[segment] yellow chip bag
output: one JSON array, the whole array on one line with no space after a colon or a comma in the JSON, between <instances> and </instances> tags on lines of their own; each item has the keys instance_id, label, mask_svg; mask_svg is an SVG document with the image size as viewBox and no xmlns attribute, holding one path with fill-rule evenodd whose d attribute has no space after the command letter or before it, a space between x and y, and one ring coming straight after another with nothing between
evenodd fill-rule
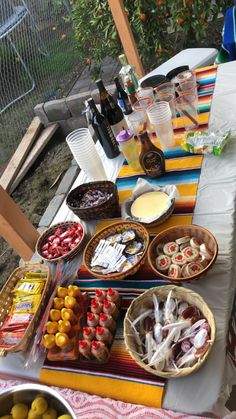
<instances>
[{"instance_id":1,"label":"yellow chip bag","mask_svg":"<svg viewBox=\"0 0 236 419\"><path fill-rule=\"evenodd\" d=\"M42 280L47 278L47 273L43 272L26 272L25 275L25 280L26 278L29 279L37 279Z\"/></svg>"},{"instance_id":2,"label":"yellow chip bag","mask_svg":"<svg viewBox=\"0 0 236 419\"><path fill-rule=\"evenodd\" d=\"M29 295L19 296L19 295L14 299L13 304L11 311L11 315L13 313L25 313L34 314L36 311L39 305L41 299L41 295L39 294L35 294L37 295Z\"/></svg>"},{"instance_id":3,"label":"yellow chip bag","mask_svg":"<svg viewBox=\"0 0 236 419\"><path fill-rule=\"evenodd\" d=\"M44 288L45 284L44 282L40 281L28 280L22 279L18 281L13 291L16 294L21 294L19 295L26 294L41 294Z\"/></svg>"}]
</instances>

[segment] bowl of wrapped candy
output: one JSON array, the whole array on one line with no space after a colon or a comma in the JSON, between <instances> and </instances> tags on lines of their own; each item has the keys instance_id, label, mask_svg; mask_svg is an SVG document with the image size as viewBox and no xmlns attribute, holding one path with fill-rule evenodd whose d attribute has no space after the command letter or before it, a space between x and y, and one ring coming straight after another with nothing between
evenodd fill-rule
<instances>
[{"instance_id":1,"label":"bowl of wrapped candy","mask_svg":"<svg viewBox=\"0 0 236 419\"><path fill-rule=\"evenodd\" d=\"M136 273L145 260L149 243L149 234L145 227L138 223L127 221L120 221L106 227L97 233L89 242L84 250L83 261L86 268L92 276L112 280L121 280L128 276Z\"/></svg>"},{"instance_id":2,"label":"bowl of wrapped candy","mask_svg":"<svg viewBox=\"0 0 236 419\"><path fill-rule=\"evenodd\" d=\"M213 314L208 306L201 296L189 289L172 285L151 288L132 301L126 313L124 321L124 336L126 349L137 364L150 373L167 378L176 378L186 376L193 373L199 369L207 359L215 340L216 332L215 322Z\"/></svg>"},{"instance_id":3,"label":"bowl of wrapped candy","mask_svg":"<svg viewBox=\"0 0 236 419\"><path fill-rule=\"evenodd\" d=\"M79 254L82 248L84 241L86 233L84 225L78 222L69 221L65 221L54 225L47 229L39 238L36 244L36 250L43 260L47 262L69 261Z\"/></svg>"},{"instance_id":4,"label":"bowl of wrapped candy","mask_svg":"<svg viewBox=\"0 0 236 419\"><path fill-rule=\"evenodd\" d=\"M119 207L119 202L117 188L113 182L109 181L98 181L94 182L91 182L80 185L69 193L66 200L67 205L71 211L81 219L84 220L93 220L100 219L111 218L118 213Z\"/></svg>"},{"instance_id":5,"label":"bowl of wrapped candy","mask_svg":"<svg viewBox=\"0 0 236 419\"><path fill-rule=\"evenodd\" d=\"M198 279L204 276L213 265L217 257L218 251L217 241L211 232L200 226L192 224L193 225L181 225L169 228L158 234L153 240L148 250L148 260L151 267L157 275L176 284L179 284Z\"/></svg>"}]
</instances>

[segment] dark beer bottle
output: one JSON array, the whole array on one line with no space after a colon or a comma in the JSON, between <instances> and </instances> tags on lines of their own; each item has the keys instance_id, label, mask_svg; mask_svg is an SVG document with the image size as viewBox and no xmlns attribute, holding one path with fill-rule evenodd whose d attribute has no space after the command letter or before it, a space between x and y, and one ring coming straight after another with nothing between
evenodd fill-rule
<instances>
[{"instance_id":1,"label":"dark beer bottle","mask_svg":"<svg viewBox=\"0 0 236 419\"><path fill-rule=\"evenodd\" d=\"M100 79L96 81L96 82L100 95L101 113L106 117L110 125L112 130L115 137L119 134L119 132L123 130L128 129L126 121L125 121L123 113L116 100L109 94L104 85L101 79Z\"/></svg>"},{"instance_id":2,"label":"dark beer bottle","mask_svg":"<svg viewBox=\"0 0 236 419\"><path fill-rule=\"evenodd\" d=\"M104 150L107 157L111 159L117 157L120 153L119 147L109 124L107 120L98 110L93 99L91 97L88 101L88 104L91 110L92 116L92 125L96 135L102 146Z\"/></svg>"},{"instance_id":3,"label":"dark beer bottle","mask_svg":"<svg viewBox=\"0 0 236 419\"><path fill-rule=\"evenodd\" d=\"M115 76L114 81L116 85L117 93L117 97L118 103L124 114L127 115L131 114L133 111L132 112L132 107L127 94L123 88L122 87L120 81L118 77L116 77Z\"/></svg>"}]
</instances>

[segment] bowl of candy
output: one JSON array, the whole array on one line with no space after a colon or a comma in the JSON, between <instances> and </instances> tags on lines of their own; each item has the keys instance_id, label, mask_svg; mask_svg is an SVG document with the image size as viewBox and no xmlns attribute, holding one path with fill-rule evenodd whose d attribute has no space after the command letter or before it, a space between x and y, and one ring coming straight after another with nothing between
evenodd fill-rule
<instances>
[{"instance_id":1,"label":"bowl of candy","mask_svg":"<svg viewBox=\"0 0 236 419\"><path fill-rule=\"evenodd\" d=\"M151 288L133 300L126 313L124 321L124 336L126 349L137 364L150 373L167 378L176 378L186 376L193 373L199 369L207 359L215 340L216 332L215 320L213 314L208 306L201 296L189 289L172 285Z\"/></svg>"},{"instance_id":2,"label":"bowl of candy","mask_svg":"<svg viewBox=\"0 0 236 419\"><path fill-rule=\"evenodd\" d=\"M89 242L84 250L83 261L86 268L92 276L112 280L121 280L128 276L136 273L145 260L149 243L149 234L145 227L138 223L127 221L121 221L108 226L97 233Z\"/></svg>"},{"instance_id":3,"label":"bowl of candy","mask_svg":"<svg viewBox=\"0 0 236 419\"><path fill-rule=\"evenodd\" d=\"M117 188L113 182L109 181L98 181L94 182L91 182L80 185L69 193L66 200L67 205L71 211L81 219L84 220L93 220L100 219L111 218L118 212L119 206L119 202Z\"/></svg>"},{"instance_id":4,"label":"bowl of candy","mask_svg":"<svg viewBox=\"0 0 236 419\"><path fill-rule=\"evenodd\" d=\"M148 260L151 267L158 276L178 284L189 282L203 277L213 265L217 257L218 251L217 241L210 231L200 226L192 224L193 225L181 225L167 229L158 234L153 240L148 250Z\"/></svg>"},{"instance_id":5,"label":"bowl of candy","mask_svg":"<svg viewBox=\"0 0 236 419\"><path fill-rule=\"evenodd\" d=\"M4 418L33 418L40 417L62 419L76 419L76 416L68 402L54 389L40 384L24 384L20 385L14 386L4 390L0 393L0 416Z\"/></svg>"},{"instance_id":6,"label":"bowl of candy","mask_svg":"<svg viewBox=\"0 0 236 419\"><path fill-rule=\"evenodd\" d=\"M82 248L84 241L86 233L84 225L78 222L68 221L64 221L56 224L47 229L39 238L36 244L36 250L43 260L47 262L57 262L61 260L67 261L72 259L79 254Z\"/></svg>"}]
</instances>

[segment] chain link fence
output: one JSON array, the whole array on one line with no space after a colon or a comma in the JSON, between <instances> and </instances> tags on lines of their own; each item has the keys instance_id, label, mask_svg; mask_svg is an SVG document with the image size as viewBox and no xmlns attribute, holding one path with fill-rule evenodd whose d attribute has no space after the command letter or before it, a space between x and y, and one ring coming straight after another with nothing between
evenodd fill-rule
<instances>
[{"instance_id":1,"label":"chain link fence","mask_svg":"<svg viewBox=\"0 0 236 419\"><path fill-rule=\"evenodd\" d=\"M70 19L71 8L69 0L0 0L0 135L0 164L6 161L13 154L33 116L33 109L36 104L64 96L68 93L81 70L81 66L77 52L72 26Z\"/></svg>"}]
</instances>

